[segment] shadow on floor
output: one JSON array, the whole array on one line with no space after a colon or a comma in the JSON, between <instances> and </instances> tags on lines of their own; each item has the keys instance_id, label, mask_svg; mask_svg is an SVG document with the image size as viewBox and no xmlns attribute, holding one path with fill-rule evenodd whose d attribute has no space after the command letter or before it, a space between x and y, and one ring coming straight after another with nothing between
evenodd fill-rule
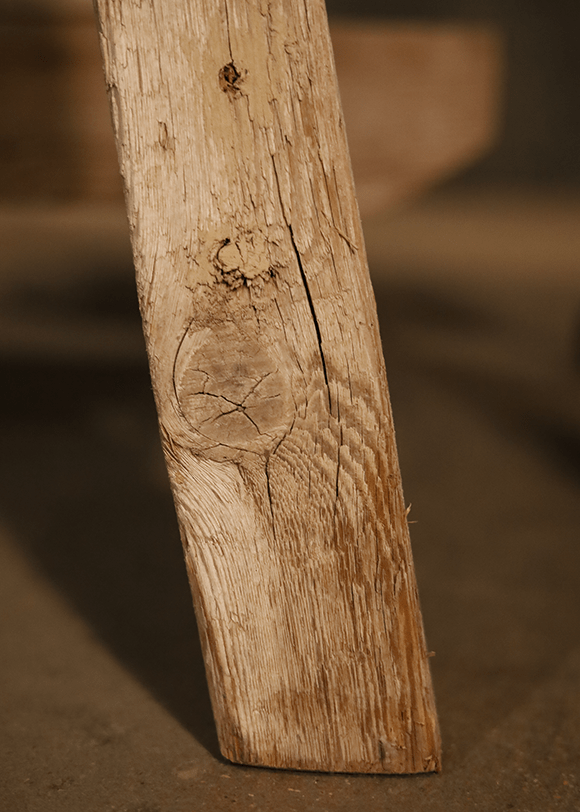
<instances>
[{"instance_id":1,"label":"shadow on floor","mask_svg":"<svg viewBox=\"0 0 580 812\"><path fill-rule=\"evenodd\" d=\"M0 363L0 372L5 393L0 408L0 476L1 510L40 567L73 604L124 666L217 758L219 753L200 647L170 491L164 475L148 371L144 360L139 364L117 368L34 363Z\"/></svg>"}]
</instances>

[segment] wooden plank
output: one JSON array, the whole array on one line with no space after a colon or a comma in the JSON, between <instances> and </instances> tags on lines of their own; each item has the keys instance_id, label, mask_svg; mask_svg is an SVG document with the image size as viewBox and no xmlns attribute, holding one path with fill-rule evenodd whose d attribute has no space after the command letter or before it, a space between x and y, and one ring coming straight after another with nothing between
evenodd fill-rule
<instances>
[{"instance_id":1,"label":"wooden plank","mask_svg":"<svg viewBox=\"0 0 580 812\"><path fill-rule=\"evenodd\" d=\"M286 0L97 0L102 46L131 229L139 295L163 442L178 515L223 755L243 763L312 770L407 773L440 769L440 746L426 650L419 609L374 300L368 273L340 109L323 0L291 3Z\"/></svg>"}]
</instances>

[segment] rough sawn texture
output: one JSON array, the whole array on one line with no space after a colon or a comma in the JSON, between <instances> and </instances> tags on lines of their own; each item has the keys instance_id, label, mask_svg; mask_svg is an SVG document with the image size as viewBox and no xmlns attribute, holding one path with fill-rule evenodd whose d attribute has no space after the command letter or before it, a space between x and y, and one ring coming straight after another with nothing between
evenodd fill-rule
<instances>
[{"instance_id":1,"label":"rough sawn texture","mask_svg":"<svg viewBox=\"0 0 580 812\"><path fill-rule=\"evenodd\" d=\"M440 744L413 569L377 321L350 170L323 1L245 0L97 0L105 65L130 220L141 308L161 429L180 524L222 752L233 761L294 769L402 773L440 769Z\"/></svg>"}]
</instances>

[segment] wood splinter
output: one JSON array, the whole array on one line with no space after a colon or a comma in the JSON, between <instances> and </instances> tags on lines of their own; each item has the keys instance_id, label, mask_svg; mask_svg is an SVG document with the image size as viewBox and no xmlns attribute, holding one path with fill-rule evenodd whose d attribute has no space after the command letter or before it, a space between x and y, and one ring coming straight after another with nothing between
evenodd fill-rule
<instances>
[{"instance_id":1,"label":"wood splinter","mask_svg":"<svg viewBox=\"0 0 580 812\"><path fill-rule=\"evenodd\" d=\"M240 763L306 770L405 773L439 770L440 742L414 575L374 299L368 273L343 126L323 0L96 0L103 54L132 235L139 296L163 443L179 520L221 748L225 757Z\"/></svg>"}]
</instances>

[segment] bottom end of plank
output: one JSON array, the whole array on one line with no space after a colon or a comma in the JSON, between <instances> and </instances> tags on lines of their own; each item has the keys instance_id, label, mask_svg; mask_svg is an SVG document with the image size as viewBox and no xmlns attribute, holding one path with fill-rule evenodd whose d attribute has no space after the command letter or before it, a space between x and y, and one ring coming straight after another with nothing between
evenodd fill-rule
<instances>
[{"instance_id":1,"label":"bottom end of plank","mask_svg":"<svg viewBox=\"0 0 580 812\"><path fill-rule=\"evenodd\" d=\"M264 760L254 761L231 758L226 754L222 753L225 758L235 764L260 768L304 772L317 772L331 774L370 775L408 775L437 774L442 771L441 759L435 756L428 757L424 767L413 769L401 769L381 764L361 764L333 766L320 763L305 764L301 762L296 764L287 762L281 763L276 761Z\"/></svg>"},{"instance_id":2,"label":"bottom end of plank","mask_svg":"<svg viewBox=\"0 0 580 812\"><path fill-rule=\"evenodd\" d=\"M440 750L422 757L410 757L404 752L399 758L391 759L385 757L374 759L353 759L337 758L333 755L313 757L309 757L304 753L294 756L279 753L274 745L269 751L261 754L244 752L237 742L233 747L221 744L220 749L224 758L233 763L253 767L294 771L345 774L415 775L442 772L442 762ZM378 748L382 752L382 747Z\"/></svg>"}]
</instances>

